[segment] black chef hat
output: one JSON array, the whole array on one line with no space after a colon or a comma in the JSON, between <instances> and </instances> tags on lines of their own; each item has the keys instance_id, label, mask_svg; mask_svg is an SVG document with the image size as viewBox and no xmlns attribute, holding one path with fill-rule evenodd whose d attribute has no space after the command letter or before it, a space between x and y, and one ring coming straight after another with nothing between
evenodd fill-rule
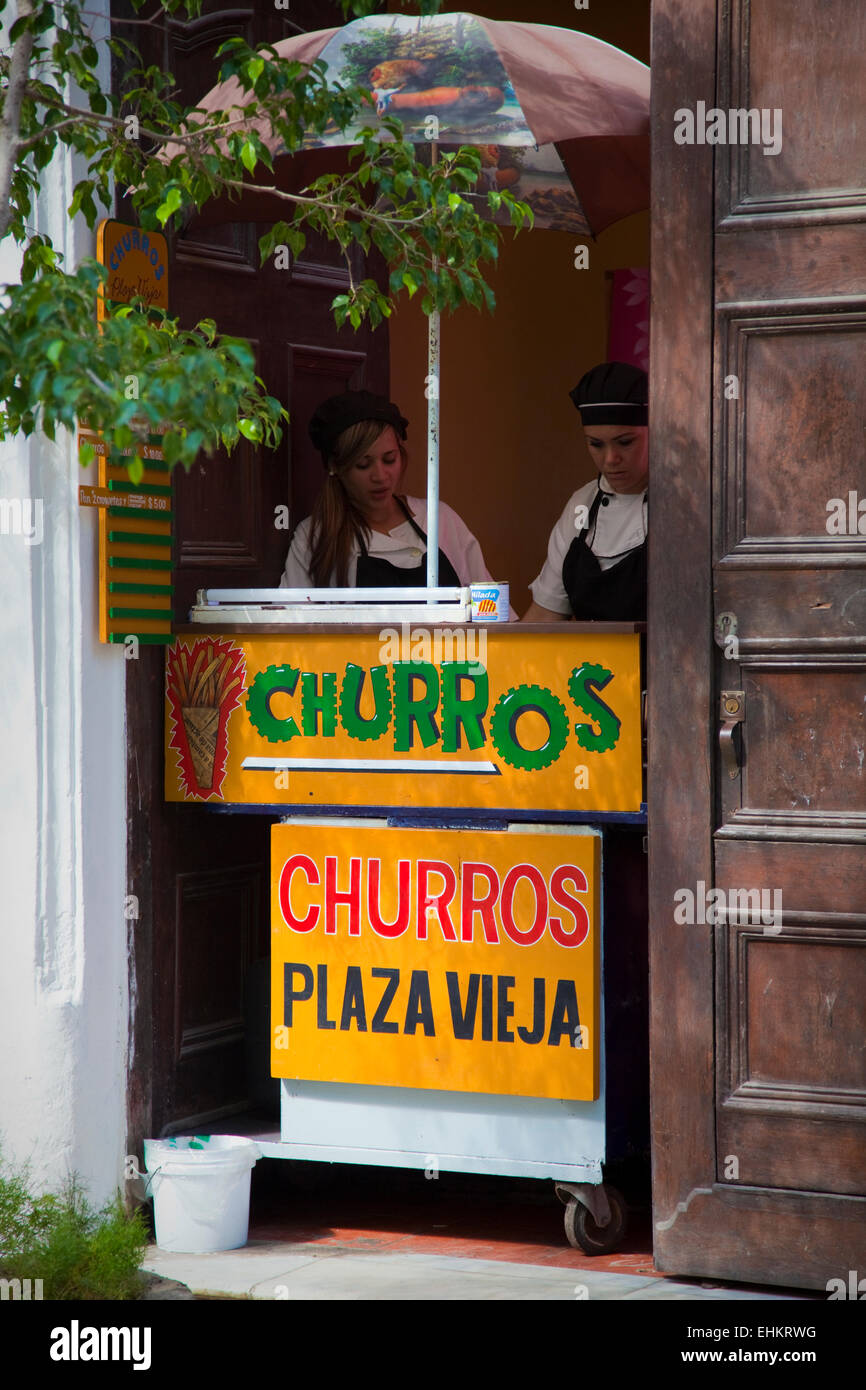
<instances>
[{"instance_id":1,"label":"black chef hat","mask_svg":"<svg viewBox=\"0 0 866 1390\"><path fill-rule=\"evenodd\" d=\"M400 439L405 439L408 422L400 413L397 407L384 397L363 390L346 392L329 398L320 404L314 413L309 425L309 435L316 449L320 451L326 461L333 452L336 440L343 431L355 424L369 420L380 421L393 427Z\"/></svg>"},{"instance_id":2,"label":"black chef hat","mask_svg":"<svg viewBox=\"0 0 866 1390\"><path fill-rule=\"evenodd\" d=\"M598 365L587 372L569 394L585 425L648 425L648 384L646 372L639 368L622 362L607 362Z\"/></svg>"}]
</instances>

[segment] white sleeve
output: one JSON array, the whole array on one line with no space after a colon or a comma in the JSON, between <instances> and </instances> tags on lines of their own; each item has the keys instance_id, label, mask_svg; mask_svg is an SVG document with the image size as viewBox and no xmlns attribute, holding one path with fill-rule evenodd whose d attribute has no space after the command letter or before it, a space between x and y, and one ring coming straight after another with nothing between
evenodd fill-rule
<instances>
[{"instance_id":1,"label":"white sleeve","mask_svg":"<svg viewBox=\"0 0 866 1390\"><path fill-rule=\"evenodd\" d=\"M573 494L566 505L550 536L546 561L540 574L529 586L535 602L553 612L571 615L571 606L562 581L562 570L565 557L577 532L575 525L575 508L584 489L580 489Z\"/></svg>"},{"instance_id":2,"label":"white sleeve","mask_svg":"<svg viewBox=\"0 0 866 1390\"><path fill-rule=\"evenodd\" d=\"M310 519L306 518L296 529L289 549L279 587L284 588L308 588L313 586L313 581L309 571L310 557Z\"/></svg>"},{"instance_id":3,"label":"white sleeve","mask_svg":"<svg viewBox=\"0 0 866 1390\"><path fill-rule=\"evenodd\" d=\"M316 587L310 570L310 538L312 519L308 517L303 520L296 529L289 549L279 587L284 588L307 588ZM358 548L354 544L348 566L347 587L355 587L358 557ZM325 587L336 587L333 571Z\"/></svg>"}]
</instances>

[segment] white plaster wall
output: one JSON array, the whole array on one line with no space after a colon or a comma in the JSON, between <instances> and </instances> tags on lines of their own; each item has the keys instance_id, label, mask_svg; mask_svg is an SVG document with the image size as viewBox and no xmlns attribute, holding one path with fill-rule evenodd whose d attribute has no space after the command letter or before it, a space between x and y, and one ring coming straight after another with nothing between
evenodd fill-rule
<instances>
[{"instance_id":1,"label":"white plaster wall","mask_svg":"<svg viewBox=\"0 0 866 1390\"><path fill-rule=\"evenodd\" d=\"M99 644L97 636L96 512L77 507L78 483L96 481L79 467L74 439L67 434L54 444L41 435L0 444L0 498L42 499L42 535L0 534L0 915L4 958L0 974L0 1142L9 1158L30 1161L33 1179L41 1186L55 1187L72 1171L85 1180L91 1199L101 1205L123 1181L128 1020L127 925L124 919L126 830L123 648ZM94 237L84 225L70 226L65 215L74 180L69 160L59 156L44 174L36 228L50 235L71 269L82 256L94 254ZM0 282L15 281L21 257L7 241L0 249Z\"/></svg>"}]
</instances>

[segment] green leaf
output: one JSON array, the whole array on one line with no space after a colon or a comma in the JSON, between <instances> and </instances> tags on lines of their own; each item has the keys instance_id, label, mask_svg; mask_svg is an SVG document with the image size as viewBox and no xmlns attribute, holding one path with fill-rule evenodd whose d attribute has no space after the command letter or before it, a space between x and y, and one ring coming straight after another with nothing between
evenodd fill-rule
<instances>
[{"instance_id":1,"label":"green leaf","mask_svg":"<svg viewBox=\"0 0 866 1390\"><path fill-rule=\"evenodd\" d=\"M214 56L218 58L234 50L244 47L246 42L242 37L236 36L224 41L217 50Z\"/></svg>"},{"instance_id":2,"label":"green leaf","mask_svg":"<svg viewBox=\"0 0 866 1390\"><path fill-rule=\"evenodd\" d=\"M162 444L164 461L170 465L174 465L179 461L181 454L181 440L179 434L173 430L169 430L163 436L163 442Z\"/></svg>"},{"instance_id":3,"label":"green leaf","mask_svg":"<svg viewBox=\"0 0 866 1390\"><path fill-rule=\"evenodd\" d=\"M255 144L250 140L246 140L242 147L240 154L241 160L244 166L250 173L254 172L257 161L257 156Z\"/></svg>"},{"instance_id":4,"label":"green leaf","mask_svg":"<svg viewBox=\"0 0 866 1390\"><path fill-rule=\"evenodd\" d=\"M237 422L240 433L249 440L256 443L260 443L263 437L263 428L259 420L248 418L242 418Z\"/></svg>"},{"instance_id":5,"label":"green leaf","mask_svg":"<svg viewBox=\"0 0 866 1390\"><path fill-rule=\"evenodd\" d=\"M140 456L135 455L129 459L127 467L129 476L131 481L136 484L140 483L145 471L143 462Z\"/></svg>"},{"instance_id":6,"label":"green leaf","mask_svg":"<svg viewBox=\"0 0 866 1390\"><path fill-rule=\"evenodd\" d=\"M481 308L481 296L478 282L474 281L464 270L458 270L457 275L460 288L464 296L468 302L477 308Z\"/></svg>"},{"instance_id":7,"label":"green leaf","mask_svg":"<svg viewBox=\"0 0 866 1390\"><path fill-rule=\"evenodd\" d=\"M254 353L248 344L243 342L223 340L226 352L243 368L251 371L255 361Z\"/></svg>"},{"instance_id":8,"label":"green leaf","mask_svg":"<svg viewBox=\"0 0 866 1390\"><path fill-rule=\"evenodd\" d=\"M156 210L156 216L163 227L169 219L181 206L183 200L181 190L175 186L171 186L166 193L164 200Z\"/></svg>"}]
</instances>

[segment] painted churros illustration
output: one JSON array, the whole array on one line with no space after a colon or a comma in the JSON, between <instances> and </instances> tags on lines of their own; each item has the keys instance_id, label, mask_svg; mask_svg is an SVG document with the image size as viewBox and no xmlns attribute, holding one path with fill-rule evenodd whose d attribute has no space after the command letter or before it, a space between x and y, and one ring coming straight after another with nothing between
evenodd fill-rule
<instances>
[{"instance_id":1,"label":"painted churros illustration","mask_svg":"<svg viewBox=\"0 0 866 1390\"><path fill-rule=\"evenodd\" d=\"M166 680L173 727L169 746L177 752L181 779L187 795L205 799L220 795L226 764L228 715L239 705L244 686L245 668L243 652L230 642L216 639L197 641L189 645L177 644L168 651Z\"/></svg>"}]
</instances>

